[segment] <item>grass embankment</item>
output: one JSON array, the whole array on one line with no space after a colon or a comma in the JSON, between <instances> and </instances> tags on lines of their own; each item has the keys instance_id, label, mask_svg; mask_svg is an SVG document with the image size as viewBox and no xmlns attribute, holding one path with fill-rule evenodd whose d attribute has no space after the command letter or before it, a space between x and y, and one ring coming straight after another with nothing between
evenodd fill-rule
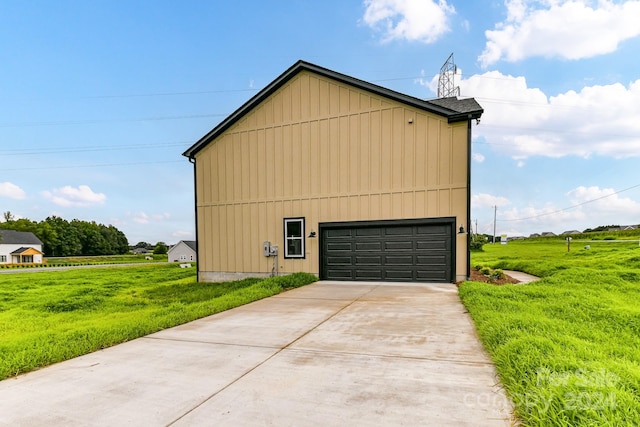
<instances>
[{"instance_id":1,"label":"grass embankment","mask_svg":"<svg viewBox=\"0 0 640 427\"><path fill-rule=\"evenodd\" d=\"M571 252L567 252L565 240L555 240L511 242L507 245L485 245L485 252L473 253L471 263L511 270L520 270L543 278L539 281L525 285L509 285L503 286L466 282L459 289L460 295L476 324L480 337L495 363L503 384L516 406L516 412L526 426L640 426L640 248L637 241L626 243L592 242L572 243Z\"/></svg>"},{"instance_id":2,"label":"grass embankment","mask_svg":"<svg viewBox=\"0 0 640 427\"><path fill-rule=\"evenodd\" d=\"M162 255L154 254L127 254L123 255L88 256L53 257L46 257L46 264L53 266L68 265L82 265L134 263L167 262L168 258L166 254ZM146 258L152 258L150 260Z\"/></svg>"},{"instance_id":3,"label":"grass embankment","mask_svg":"<svg viewBox=\"0 0 640 427\"><path fill-rule=\"evenodd\" d=\"M66 266L72 266L95 265L141 263L168 262L168 254L160 255L126 254L124 255L85 256L53 257L46 257L43 263L6 264L0 264L0 269L44 268Z\"/></svg>"},{"instance_id":4,"label":"grass embankment","mask_svg":"<svg viewBox=\"0 0 640 427\"><path fill-rule=\"evenodd\" d=\"M44 272L36 274L13 274L0 276L0 380L12 376L126 341L279 293L286 289L301 286L317 280L315 276L303 273L266 279L251 279L222 283L196 283L194 269L182 269L174 264L153 264L144 266Z\"/></svg>"}]
</instances>

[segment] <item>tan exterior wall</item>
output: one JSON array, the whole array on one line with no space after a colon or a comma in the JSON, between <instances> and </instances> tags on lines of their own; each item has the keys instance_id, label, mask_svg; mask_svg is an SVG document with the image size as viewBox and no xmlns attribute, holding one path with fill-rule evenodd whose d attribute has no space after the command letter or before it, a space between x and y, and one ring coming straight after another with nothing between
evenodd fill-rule
<instances>
[{"instance_id":1,"label":"tan exterior wall","mask_svg":"<svg viewBox=\"0 0 640 427\"><path fill-rule=\"evenodd\" d=\"M270 273L274 260L263 256L263 242L268 241L284 250L283 217L306 217L306 235L312 230L317 232L319 222L456 216L458 225L467 225L467 122L448 124L447 119L304 71L294 77L215 140L196 154L196 178L199 244L199 268L202 280L212 279L218 273ZM278 256L280 274L303 271L319 274L319 254L318 239L308 238L306 242L306 259L290 259ZM462 279L466 275L467 261L466 235L458 235L456 243L456 277Z\"/></svg>"}]
</instances>

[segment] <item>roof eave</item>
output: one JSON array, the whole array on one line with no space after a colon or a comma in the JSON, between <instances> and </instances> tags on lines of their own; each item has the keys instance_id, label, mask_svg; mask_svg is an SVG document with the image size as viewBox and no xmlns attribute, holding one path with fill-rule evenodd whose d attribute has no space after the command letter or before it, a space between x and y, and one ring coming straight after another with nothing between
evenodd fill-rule
<instances>
[{"instance_id":1,"label":"roof eave","mask_svg":"<svg viewBox=\"0 0 640 427\"><path fill-rule=\"evenodd\" d=\"M449 123L464 121L478 118L484 113L482 109L474 111L461 113L409 95L404 94L340 73L316 65L305 61L299 60L263 89L251 98L189 148L182 155L191 159L210 142L241 119L248 111L274 93L299 72L306 70L344 83L365 90L390 98L413 107L448 118Z\"/></svg>"},{"instance_id":2,"label":"roof eave","mask_svg":"<svg viewBox=\"0 0 640 427\"><path fill-rule=\"evenodd\" d=\"M293 65L267 86L246 102L199 140L183 153L183 156L191 158L214 138L237 122L243 116L255 105L261 102L283 86L291 77L297 73L304 62L300 60Z\"/></svg>"},{"instance_id":3,"label":"roof eave","mask_svg":"<svg viewBox=\"0 0 640 427\"><path fill-rule=\"evenodd\" d=\"M448 123L452 123L470 120L480 119L484 111L483 108L479 110L472 111L470 112L458 113L448 116Z\"/></svg>"}]
</instances>

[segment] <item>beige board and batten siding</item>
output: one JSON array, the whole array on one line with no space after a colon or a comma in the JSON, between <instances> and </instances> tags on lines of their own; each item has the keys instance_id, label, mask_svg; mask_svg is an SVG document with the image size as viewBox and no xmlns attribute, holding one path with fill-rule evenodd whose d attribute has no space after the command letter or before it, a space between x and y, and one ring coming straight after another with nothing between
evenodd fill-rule
<instances>
[{"instance_id":1,"label":"beige board and batten siding","mask_svg":"<svg viewBox=\"0 0 640 427\"><path fill-rule=\"evenodd\" d=\"M268 275L273 269L273 258L263 257L263 241L269 241L283 250L283 217L306 217L306 235L322 222L435 217L456 217L457 224L467 224L467 121L448 124L447 118L302 70L195 155L198 221L199 239L200 280L216 280L247 275ZM319 273L318 239L306 239L306 259L288 259L278 256L280 274L301 271ZM467 265L466 236L456 244L456 278L465 278Z\"/></svg>"}]
</instances>

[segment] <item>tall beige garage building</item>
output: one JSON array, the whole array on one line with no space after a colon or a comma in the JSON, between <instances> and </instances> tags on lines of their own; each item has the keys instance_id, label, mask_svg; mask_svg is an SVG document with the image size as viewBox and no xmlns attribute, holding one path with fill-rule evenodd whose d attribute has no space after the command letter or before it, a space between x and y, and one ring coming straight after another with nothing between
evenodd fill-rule
<instances>
[{"instance_id":1,"label":"tall beige garage building","mask_svg":"<svg viewBox=\"0 0 640 427\"><path fill-rule=\"evenodd\" d=\"M481 118L483 110L474 99L443 98L425 101L305 62L300 60L184 152L194 166L199 281L215 281L304 271L317 274L321 279L338 280L448 282L465 279L469 274L470 184L471 121Z\"/></svg>"}]
</instances>

